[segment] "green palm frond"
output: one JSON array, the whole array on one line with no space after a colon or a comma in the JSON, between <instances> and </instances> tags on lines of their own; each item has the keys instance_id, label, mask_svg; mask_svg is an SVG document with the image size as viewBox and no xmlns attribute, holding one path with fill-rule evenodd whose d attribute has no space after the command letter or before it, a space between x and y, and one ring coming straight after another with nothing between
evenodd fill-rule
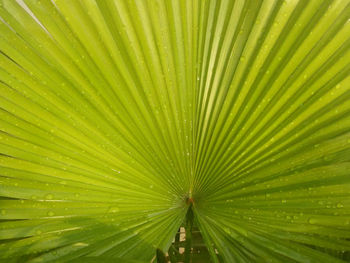
<instances>
[{"instance_id":1,"label":"green palm frond","mask_svg":"<svg viewBox=\"0 0 350 263\"><path fill-rule=\"evenodd\" d=\"M110 0L0 0L0 262L159 262L164 261L207 262L347 262L350 258L350 0ZM185 231L185 240L180 239L179 227Z\"/></svg>"}]
</instances>

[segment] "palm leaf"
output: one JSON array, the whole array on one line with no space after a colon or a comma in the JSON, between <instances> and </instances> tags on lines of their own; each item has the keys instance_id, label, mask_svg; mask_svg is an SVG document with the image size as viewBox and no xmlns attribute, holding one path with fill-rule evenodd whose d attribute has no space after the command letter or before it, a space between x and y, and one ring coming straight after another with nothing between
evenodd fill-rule
<instances>
[{"instance_id":1,"label":"palm leaf","mask_svg":"<svg viewBox=\"0 0 350 263\"><path fill-rule=\"evenodd\" d=\"M279 0L189 0L102 1L92 0L0 0L0 262L145 262L166 260L191 262L343 262L350 259L350 3L346 0L283 1ZM178 230L181 225L186 227L186 241L179 240Z\"/></svg>"}]
</instances>

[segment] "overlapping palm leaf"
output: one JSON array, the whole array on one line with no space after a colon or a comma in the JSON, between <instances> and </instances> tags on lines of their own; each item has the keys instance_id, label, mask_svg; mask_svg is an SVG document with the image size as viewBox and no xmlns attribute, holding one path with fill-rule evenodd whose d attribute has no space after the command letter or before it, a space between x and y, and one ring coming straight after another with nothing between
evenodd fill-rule
<instances>
[{"instance_id":1,"label":"overlapping palm leaf","mask_svg":"<svg viewBox=\"0 0 350 263\"><path fill-rule=\"evenodd\" d=\"M341 262L350 260L350 2L346 0L258 0L105 0L22 0L0 0L0 150L0 262L64 262L84 260L90 262L136 260L149 262L155 258L157 248L167 251L189 208L193 206L194 215L213 262Z\"/></svg>"}]
</instances>

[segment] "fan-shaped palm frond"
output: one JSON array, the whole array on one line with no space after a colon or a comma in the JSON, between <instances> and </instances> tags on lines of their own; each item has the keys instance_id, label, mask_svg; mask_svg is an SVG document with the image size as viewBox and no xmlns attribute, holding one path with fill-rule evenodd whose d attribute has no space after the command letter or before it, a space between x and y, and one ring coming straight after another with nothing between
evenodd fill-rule
<instances>
[{"instance_id":1,"label":"fan-shaped palm frond","mask_svg":"<svg viewBox=\"0 0 350 263\"><path fill-rule=\"evenodd\" d=\"M0 262L148 262L152 261L219 262L343 262L350 259L350 1L346 0L126 0L0 0ZM179 227L187 233L180 241Z\"/></svg>"}]
</instances>

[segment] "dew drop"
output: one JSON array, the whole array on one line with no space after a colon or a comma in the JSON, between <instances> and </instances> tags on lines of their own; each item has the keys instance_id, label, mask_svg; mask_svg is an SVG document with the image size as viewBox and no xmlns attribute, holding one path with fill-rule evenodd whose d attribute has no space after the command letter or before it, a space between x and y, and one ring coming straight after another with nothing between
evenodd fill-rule
<instances>
[{"instance_id":1,"label":"dew drop","mask_svg":"<svg viewBox=\"0 0 350 263\"><path fill-rule=\"evenodd\" d=\"M341 208L344 207L343 204L339 203L337 204L337 208Z\"/></svg>"},{"instance_id":2,"label":"dew drop","mask_svg":"<svg viewBox=\"0 0 350 263\"><path fill-rule=\"evenodd\" d=\"M54 216L54 212L52 211L50 211L46 214L51 217L52 216Z\"/></svg>"},{"instance_id":3,"label":"dew drop","mask_svg":"<svg viewBox=\"0 0 350 263\"><path fill-rule=\"evenodd\" d=\"M110 210L111 213L115 213L119 212L119 208L117 207L112 207Z\"/></svg>"},{"instance_id":4,"label":"dew drop","mask_svg":"<svg viewBox=\"0 0 350 263\"><path fill-rule=\"evenodd\" d=\"M312 218L311 218L307 221L311 224L314 224L318 221L316 219Z\"/></svg>"}]
</instances>

